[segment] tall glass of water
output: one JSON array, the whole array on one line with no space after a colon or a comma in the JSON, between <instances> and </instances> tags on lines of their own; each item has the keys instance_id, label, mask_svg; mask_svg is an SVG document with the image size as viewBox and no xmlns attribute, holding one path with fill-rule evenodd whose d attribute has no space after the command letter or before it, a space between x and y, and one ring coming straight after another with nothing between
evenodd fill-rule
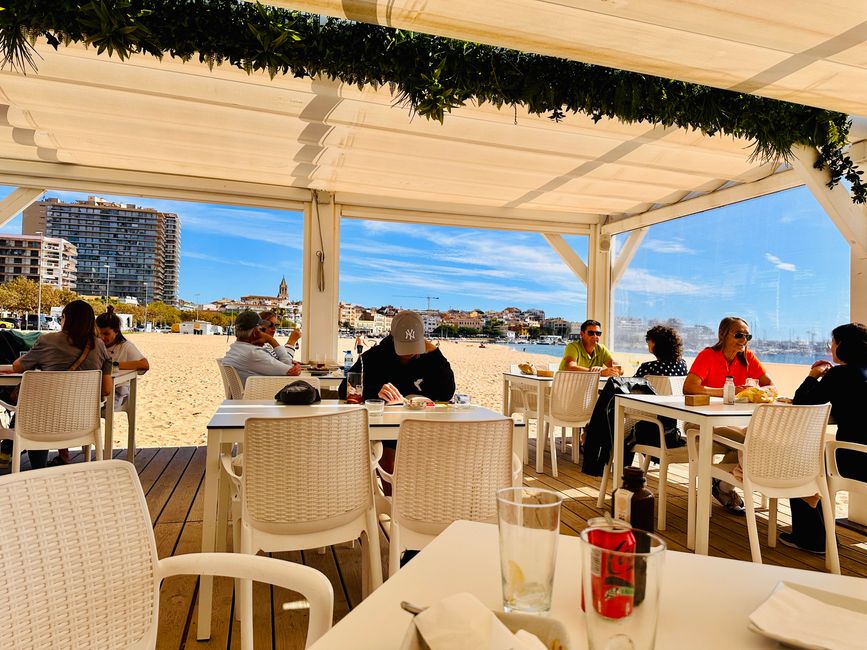
<instances>
[{"instance_id":1,"label":"tall glass of water","mask_svg":"<svg viewBox=\"0 0 867 650\"><path fill-rule=\"evenodd\" d=\"M562 498L558 493L540 488L512 487L498 490L497 497L501 572L504 611L543 613L550 611L559 534L560 509Z\"/></svg>"}]
</instances>

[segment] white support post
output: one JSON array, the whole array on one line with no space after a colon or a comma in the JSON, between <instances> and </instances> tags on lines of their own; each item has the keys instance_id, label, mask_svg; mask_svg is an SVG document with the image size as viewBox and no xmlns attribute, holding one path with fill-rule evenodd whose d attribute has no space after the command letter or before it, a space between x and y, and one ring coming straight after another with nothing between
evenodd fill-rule
<instances>
[{"instance_id":1,"label":"white support post","mask_svg":"<svg viewBox=\"0 0 867 650\"><path fill-rule=\"evenodd\" d=\"M12 192L4 199L0 203L0 227L9 222L15 216L40 198L45 191L44 188L19 187Z\"/></svg>"},{"instance_id":2,"label":"white support post","mask_svg":"<svg viewBox=\"0 0 867 650\"><path fill-rule=\"evenodd\" d=\"M641 244L648 231L647 226L631 232L613 264L611 283L612 290L619 283Z\"/></svg>"},{"instance_id":3,"label":"white support post","mask_svg":"<svg viewBox=\"0 0 867 650\"><path fill-rule=\"evenodd\" d=\"M829 190L827 183L831 178L826 170L818 170L813 167L817 154L816 150L805 147L795 147L793 151L793 166L850 246L850 317L853 322L867 322L867 209L853 203L848 191L840 184Z\"/></svg>"},{"instance_id":4,"label":"white support post","mask_svg":"<svg viewBox=\"0 0 867 650\"><path fill-rule=\"evenodd\" d=\"M543 237L560 257L564 262L586 286L588 282L588 267L568 244L561 235L542 233Z\"/></svg>"},{"instance_id":5,"label":"white support post","mask_svg":"<svg viewBox=\"0 0 867 650\"><path fill-rule=\"evenodd\" d=\"M340 208L332 200L332 196L324 192L318 192L318 206L310 202L304 205L303 298L303 314L302 318L303 334L302 344L307 361L323 358L331 362L337 362L337 339L339 331L339 278Z\"/></svg>"},{"instance_id":6,"label":"white support post","mask_svg":"<svg viewBox=\"0 0 867 650\"><path fill-rule=\"evenodd\" d=\"M611 239L609 235L603 234L600 225L593 225L591 231L588 250L587 318L596 320L600 322L603 330L603 344L611 345L611 330L610 325L613 321L611 310L611 301L612 275L610 249Z\"/></svg>"}]
</instances>

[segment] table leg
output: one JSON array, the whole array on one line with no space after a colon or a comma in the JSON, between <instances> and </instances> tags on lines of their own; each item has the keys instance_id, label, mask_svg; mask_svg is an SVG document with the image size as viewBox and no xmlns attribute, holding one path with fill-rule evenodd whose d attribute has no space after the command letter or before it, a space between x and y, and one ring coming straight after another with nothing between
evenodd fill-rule
<instances>
[{"instance_id":1,"label":"table leg","mask_svg":"<svg viewBox=\"0 0 867 650\"><path fill-rule=\"evenodd\" d=\"M708 554L709 531L711 500L711 471L713 440L713 426L703 422L700 427L699 441L699 456L697 470L697 502L695 506L695 516L689 519L695 523L689 524L695 531L695 553L704 555Z\"/></svg>"},{"instance_id":2,"label":"table leg","mask_svg":"<svg viewBox=\"0 0 867 650\"><path fill-rule=\"evenodd\" d=\"M620 478L623 474L624 456L623 452L624 448L625 428L625 408L622 401L615 398L614 421L614 433L612 455L612 467L610 475L611 490L613 499L613 492L617 489Z\"/></svg>"},{"instance_id":3,"label":"table leg","mask_svg":"<svg viewBox=\"0 0 867 650\"><path fill-rule=\"evenodd\" d=\"M504 377L503 380L503 401L502 399L503 408L502 412L506 417L510 417L512 412L511 407L511 383L508 377Z\"/></svg>"},{"instance_id":4,"label":"table leg","mask_svg":"<svg viewBox=\"0 0 867 650\"><path fill-rule=\"evenodd\" d=\"M201 549L203 553L213 552L215 548L219 485L220 481L220 435L215 431L209 431L208 438L204 485L204 506L202 532L202 545ZM210 639L213 589L213 576L200 576L200 583L198 605L197 638L199 641Z\"/></svg>"},{"instance_id":5,"label":"table leg","mask_svg":"<svg viewBox=\"0 0 867 650\"><path fill-rule=\"evenodd\" d=\"M544 421L546 413L545 408L545 385L541 382L536 382L536 396L537 406L536 410L537 432L536 455L536 472L541 474L544 470L545 440L544 433L545 423ZM554 444L553 439L549 442L553 446Z\"/></svg>"},{"instance_id":6,"label":"table leg","mask_svg":"<svg viewBox=\"0 0 867 650\"><path fill-rule=\"evenodd\" d=\"M135 452L136 414L137 384L137 377L133 377L130 382L130 391L127 406L128 432L128 440L127 459L130 463L134 461Z\"/></svg>"},{"instance_id":7,"label":"table leg","mask_svg":"<svg viewBox=\"0 0 867 650\"><path fill-rule=\"evenodd\" d=\"M114 405L115 385L114 378L112 378L110 393L105 398L105 420L104 443L102 453L103 460L110 460L112 457L113 435L114 409Z\"/></svg>"}]
</instances>

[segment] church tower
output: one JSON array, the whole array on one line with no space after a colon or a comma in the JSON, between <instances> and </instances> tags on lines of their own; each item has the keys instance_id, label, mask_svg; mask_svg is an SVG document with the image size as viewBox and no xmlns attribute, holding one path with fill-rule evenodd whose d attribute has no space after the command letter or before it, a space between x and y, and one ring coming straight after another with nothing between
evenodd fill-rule
<instances>
[{"instance_id":1,"label":"church tower","mask_svg":"<svg viewBox=\"0 0 867 650\"><path fill-rule=\"evenodd\" d=\"M284 275L279 286L278 299L283 300L288 300L288 288Z\"/></svg>"}]
</instances>

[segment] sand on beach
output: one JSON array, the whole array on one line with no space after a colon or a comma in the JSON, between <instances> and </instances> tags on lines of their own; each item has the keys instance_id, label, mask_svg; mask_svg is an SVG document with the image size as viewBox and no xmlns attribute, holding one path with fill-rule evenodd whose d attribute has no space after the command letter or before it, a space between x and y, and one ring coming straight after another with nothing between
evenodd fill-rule
<instances>
[{"instance_id":1,"label":"sand on beach","mask_svg":"<svg viewBox=\"0 0 867 650\"><path fill-rule=\"evenodd\" d=\"M215 360L223 356L234 337L149 333L129 333L129 337L149 360L151 369L138 380L137 417L137 443L138 447L201 445L206 444L206 424L225 395ZM490 344L481 349L478 343L442 341L440 347L455 372L457 391L470 394L473 402L499 412L502 407L502 374L514 364L530 362L544 367L559 360L545 354L530 354L510 347ZM792 395L807 373L808 366L788 364L766 364L766 368L783 395ZM624 374L631 374L640 362L652 358L649 354L615 354L615 359L624 366ZM116 446L126 446L126 418L121 416L116 418L114 441ZM341 339L338 347L340 360L344 350L354 350L354 339ZM303 358L303 348L297 358Z\"/></svg>"}]
</instances>

